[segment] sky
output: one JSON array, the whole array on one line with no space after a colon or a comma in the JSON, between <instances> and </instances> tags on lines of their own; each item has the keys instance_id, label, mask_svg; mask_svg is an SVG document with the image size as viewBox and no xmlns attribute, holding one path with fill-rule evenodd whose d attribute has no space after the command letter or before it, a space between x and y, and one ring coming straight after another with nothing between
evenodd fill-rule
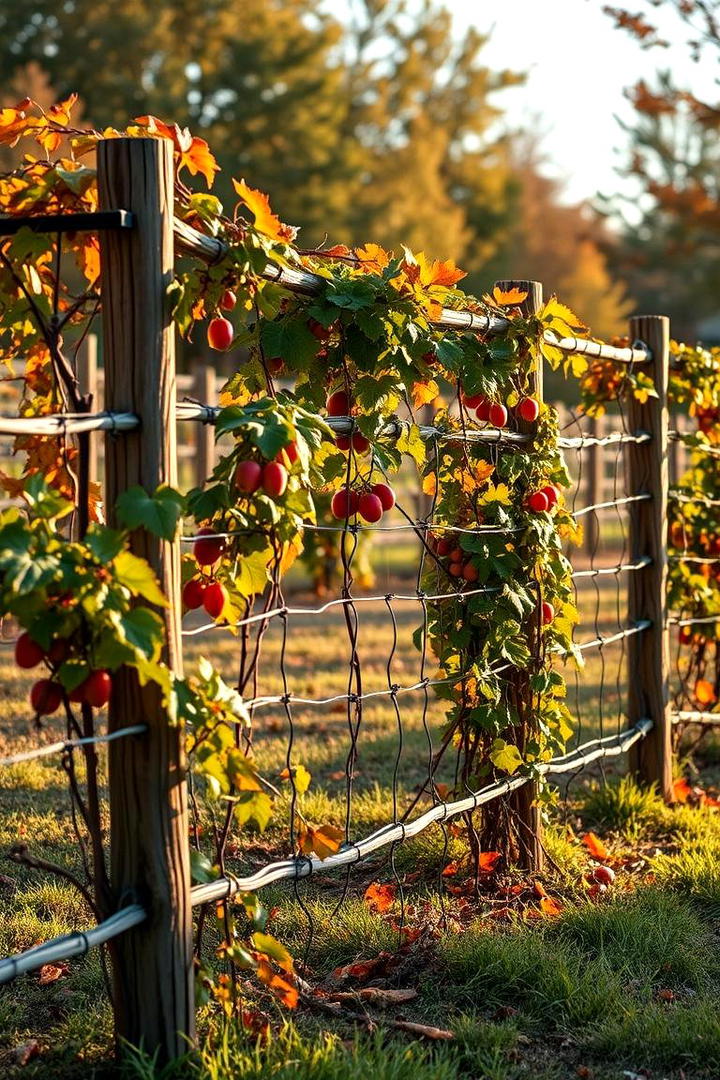
<instances>
[{"instance_id":1,"label":"sky","mask_svg":"<svg viewBox=\"0 0 720 1080\"><path fill-rule=\"evenodd\" d=\"M445 0L460 31L471 24L482 33L493 32L481 56L487 66L528 72L526 86L501 91L497 99L506 111L506 123L512 128L523 126L539 129L546 160L544 171L565 181L564 196L568 202L591 198L598 192L612 196L623 184L615 170L624 162L620 148L628 144L616 118L631 119L633 111L623 96L623 89L642 77L650 81L656 69L670 67L680 85L709 94L708 101L720 97L716 81L717 68L711 59L701 65L693 64L676 30L679 44L671 49L642 50L631 36L614 28L612 20L602 12L603 0L511 0L498 4L496 0ZM626 4L634 12L643 8L639 0ZM678 23L672 19L665 24L669 32ZM650 9L652 20L658 15Z\"/></svg>"}]
</instances>

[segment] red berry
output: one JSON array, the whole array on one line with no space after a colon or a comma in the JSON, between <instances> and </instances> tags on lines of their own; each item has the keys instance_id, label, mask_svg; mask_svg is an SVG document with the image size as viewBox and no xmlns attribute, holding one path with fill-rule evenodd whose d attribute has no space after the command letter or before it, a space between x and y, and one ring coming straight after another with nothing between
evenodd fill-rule
<instances>
[{"instance_id":1,"label":"red berry","mask_svg":"<svg viewBox=\"0 0 720 1080\"><path fill-rule=\"evenodd\" d=\"M30 700L33 709L37 715L48 715L56 712L62 701L62 692L59 684L49 679L40 679L31 687Z\"/></svg>"},{"instance_id":2,"label":"red berry","mask_svg":"<svg viewBox=\"0 0 720 1080\"><path fill-rule=\"evenodd\" d=\"M476 566L469 562L463 565L462 570L462 575L465 581L470 582L476 582L479 577L479 572Z\"/></svg>"},{"instance_id":3,"label":"red berry","mask_svg":"<svg viewBox=\"0 0 720 1080\"><path fill-rule=\"evenodd\" d=\"M271 375L278 375L282 370L284 365L284 361L282 357L272 357L266 360L266 366Z\"/></svg>"},{"instance_id":4,"label":"red berry","mask_svg":"<svg viewBox=\"0 0 720 1080\"><path fill-rule=\"evenodd\" d=\"M206 586L204 581L199 578L191 578L185 584L182 591L182 600L186 608L193 610L199 608L202 604L204 591Z\"/></svg>"},{"instance_id":5,"label":"red berry","mask_svg":"<svg viewBox=\"0 0 720 1080\"><path fill-rule=\"evenodd\" d=\"M331 511L334 517L339 520L344 520L356 514L358 509L358 496L356 492L347 488L343 488L334 493L331 502Z\"/></svg>"},{"instance_id":6,"label":"red berry","mask_svg":"<svg viewBox=\"0 0 720 1080\"><path fill-rule=\"evenodd\" d=\"M388 485L383 483L379 483L372 486L371 491L379 498L384 511L389 511L395 506L395 495L393 489Z\"/></svg>"},{"instance_id":7,"label":"red berry","mask_svg":"<svg viewBox=\"0 0 720 1080\"><path fill-rule=\"evenodd\" d=\"M359 432L354 432L351 439L352 447L355 452L359 454L363 454L366 453L370 446L369 440Z\"/></svg>"},{"instance_id":8,"label":"red berry","mask_svg":"<svg viewBox=\"0 0 720 1080\"><path fill-rule=\"evenodd\" d=\"M680 628L679 633L679 640L681 644L689 644L692 640L693 634L690 626L685 626Z\"/></svg>"},{"instance_id":9,"label":"red berry","mask_svg":"<svg viewBox=\"0 0 720 1080\"><path fill-rule=\"evenodd\" d=\"M265 465L262 474L262 482L263 490L270 496L274 498L278 498L282 496L287 488L288 474L285 466L277 462L270 462Z\"/></svg>"},{"instance_id":10,"label":"red berry","mask_svg":"<svg viewBox=\"0 0 720 1080\"><path fill-rule=\"evenodd\" d=\"M538 419L539 411L539 404L536 399L530 397L521 399L517 407L517 412L520 418L527 422L533 422Z\"/></svg>"},{"instance_id":11,"label":"red berry","mask_svg":"<svg viewBox=\"0 0 720 1080\"><path fill-rule=\"evenodd\" d=\"M457 546L450 551L449 556L451 563L462 563L463 559L465 558L465 554L461 547Z\"/></svg>"},{"instance_id":12,"label":"red berry","mask_svg":"<svg viewBox=\"0 0 720 1080\"><path fill-rule=\"evenodd\" d=\"M251 460L245 460L239 462L236 468L234 476L234 483L236 488L243 493L252 494L257 491L261 484L263 473L263 468L258 462Z\"/></svg>"},{"instance_id":13,"label":"red berry","mask_svg":"<svg viewBox=\"0 0 720 1080\"><path fill-rule=\"evenodd\" d=\"M557 505L561 491L554 485L549 484L539 490L546 495L548 502L548 508L551 509Z\"/></svg>"},{"instance_id":14,"label":"red berry","mask_svg":"<svg viewBox=\"0 0 720 1080\"><path fill-rule=\"evenodd\" d=\"M476 410L476 417L479 422L487 422L490 418L491 402L482 396Z\"/></svg>"},{"instance_id":15,"label":"red berry","mask_svg":"<svg viewBox=\"0 0 720 1080\"><path fill-rule=\"evenodd\" d=\"M23 632L18 638L15 645L15 661L19 667L27 669L37 666L45 657L45 652L30 636L27 632Z\"/></svg>"},{"instance_id":16,"label":"red berry","mask_svg":"<svg viewBox=\"0 0 720 1080\"><path fill-rule=\"evenodd\" d=\"M454 541L448 537L443 537L438 541L436 551L439 556L448 556L453 549Z\"/></svg>"},{"instance_id":17,"label":"red berry","mask_svg":"<svg viewBox=\"0 0 720 1080\"><path fill-rule=\"evenodd\" d=\"M350 450L351 442L350 436L344 435L338 435L335 439L335 443L338 449L344 452L348 452Z\"/></svg>"},{"instance_id":18,"label":"red berry","mask_svg":"<svg viewBox=\"0 0 720 1080\"><path fill-rule=\"evenodd\" d=\"M461 396L461 400L466 409L473 410L478 408L484 400L483 395L479 394L471 395L467 395L463 393Z\"/></svg>"},{"instance_id":19,"label":"red berry","mask_svg":"<svg viewBox=\"0 0 720 1080\"><path fill-rule=\"evenodd\" d=\"M63 638L55 638L51 644L47 656L52 667L57 667L66 659L70 651L68 641Z\"/></svg>"},{"instance_id":20,"label":"red berry","mask_svg":"<svg viewBox=\"0 0 720 1080\"><path fill-rule=\"evenodd\" d=\"M551 623L555 616L555 610L553 605L547 601L543 601L541 607L541 619L542 625L547 625Z\"/></svg>"},{"instance_id":21,"label":"red berry","mask_svg":"<svg viewBox=\"0 0 720 1080\"><path fill-rule=\"evenodd\" d=\"M101 670L97 670L92 672L82 685L83 693L83 700L88 704L94 708L103 708L108 702L111 694L112 686L112 680L110 675L107 671Z\"/></svg>"},{"instance_id":22,"label":"red berry","mask_svg":"<svg viewBox=\"0 0 720 1080\"><path fill-rule=\"evenodd\" d=\"M230 346L234 337L234 329L232 324L227 318L217 317L211 320L208 326L207 335L208 344L215 350L220 351L226 351Z\"/></svg>"},{"instance_id":23,"label":"red berry","mask_svg":"<svg viewBox=\"0 0 720 1080\"><path fill-rule=\"evenodd\" d=\"M382 504L378 496L370 492L363 492L360 496L358 502L358 511L365 521L369 523L376 523L382 518L383 512Z\"/></svg>"},{"instance_id":24,"label":"red berry","mask_svg":"<svg viewBox=\"0 0 720 1080\"><path fill-rule=\"evenodd\" d=\"M203 605L206 611L211 617L215 619L219 617L225 605L227 594L223 585L217 581L212 581L205 587L203 598Z\"/></svg>"},{"instance_id":25,"label":"red berry","mask_svg":"<svg viewBox=\"0 0 720 1080\"><path fill-rule=\"evenodd\" d=\"M236 295L233 291L228 289L223 294L220 301L220 308L223 310L230 311L235 308L237 301Z\"/></svg>"},{"instance_id":26,"label":"red berry","mask_svg":"<svg viewBox=\"0 0 720 1080\"><path fill-rule=\"evenodd\" d=\"M599 884L609 886L615 881L615 872L608 866L601 865L595 867L592 872L593 880Z\"/></svg>"},{"instance_id":27,"label":"red berry","mask_svg":"<svg viewBox=\"0 0 720 1080\"><path fill-rule=\"evenodd\" d=\"M488 418L493 427L502 428L507 424L508 414L506 407L499 403L492 403L489 408Z\"/></svg>"},{"instance_id":28,"label":"red berry","mask_svg":"<svg viewBox=\"0 0 720 1080\"><path fill-rule=\"evenodd\" d=\"M451 576L458 577L462 576L463 568L461 563L457 562L451 562L448 568L448 571Z\"/></svg>"},{"instance_id":29,"label":"red berry","mask_svg":"<svg viewBox=\"0 0 720 1080\"><path fill-rule=\"evenodd\" d=\"M318 341L324 342L328 340L331 334L331 328L324 327L320 322L313 318L310 318L307 323L308 328Z\"/></svg>"},{"instance_id":30,"label":"red berry","mask_svg":"<svg viewBox=\"0 0 720 1080\"><path fill-rule=\"evenodd\" d=\"M528 497L528 507L534 512L543 512L548 510L549 506L548 498L544 491L535 491Z\"/></svg>"},{"instance_id":31,"label":"red berry","mask_svg":"<svg viewBox=\"0 0 720 1080\"><path fill-rule=\"evenodd\" d=\"M329 395L326 402L326 409L329 416L348 416L350 411L350 404L349 397L345 390L337 390Z\"/></svg>"},{"instance_id":32,"label":"red berry","mask_svg":"<svg viewBox=\"0 0 720 1080\"><path fill-rule=\"evenodd\" d=\"M205 527L198 530L197 537L193 546L193 555L200 566L209 566L214 564L222 555L226 547L226 541L223 537L217 536L212 528Z\"/></svg>"}]
</instances>

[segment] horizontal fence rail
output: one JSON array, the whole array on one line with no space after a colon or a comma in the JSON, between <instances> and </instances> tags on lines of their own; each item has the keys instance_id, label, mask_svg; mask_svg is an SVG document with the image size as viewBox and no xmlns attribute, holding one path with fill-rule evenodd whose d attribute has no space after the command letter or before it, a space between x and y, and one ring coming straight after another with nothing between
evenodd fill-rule
<instances>
[{"instance_id":1,"label":"horizontal fence rail","mask_svg":"<svg viewBox=\"0 0 720 1080\"><path fill-rule=\"evenodd\" d=\"M632 347L620 348L598 341L573 337L559 338L551 330L545 330L543 336L546 343L568 354L581 354L596 358L631 364L646 363L652 358L650 350L643 342L636 342Z\"/></svg>"}]
</instances>

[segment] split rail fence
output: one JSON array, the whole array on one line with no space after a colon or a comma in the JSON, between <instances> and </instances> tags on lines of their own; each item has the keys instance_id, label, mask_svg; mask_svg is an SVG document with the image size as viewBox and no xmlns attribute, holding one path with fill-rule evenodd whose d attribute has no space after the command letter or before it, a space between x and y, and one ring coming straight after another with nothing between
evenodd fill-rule
<instances>
[{"instance_id":1,"label":"split rail fence","mask_svg":"<svg viewBox=\"0 0 720 1080\"><path fill-rule=\"evenodd\" d=\"M237 893L358 863L380 848L396 845L424 830L511 793L528 837L522 859L530 869L542 864L542 847L532 785L525 776L513 776L452 802L440 801L413 819L395 820L323 860L289 857L244 878L226 876L206 884L191 886L188 841L190 827L183 736L170 720L156 685L142 686L130 669L115 678L106 734L87 741L107 743L111 832L110 877L118 910L98 926L58 938L0 962L0 982L109 942L114 961L116 1026L119 1036L169 1060L183 1053L194 1034L192 909ZM174 333L167 297L176 252L212 261L222 254L222 244L173 219L172 147L166 141L116 139L99 145L98 166L101 214L83 227L98 229L101 240L104 384L104 409L91 413L39 419L1 419L0 434L34 433L51 435L105 432L105 501L111 515L119 494L135 484L150 490L177 481L176 425L181 420L211 425L217 414L214 379L207 380L207 399L198 403L178 401ZM655 382L658 398L629 403L623 429L606 435L585 431L559 439L565 451L615 454L617 489L574 511L595 520L607 510L629 513L622 556L616 565L576 570L577 584L609 575L628 584L622 595L626 623L610 634L600 628L578 647L585 653L622 643L628 671L626 727L587 741L542 767L543 773L572 773L594 761L630 753L632 770L667 796L671 788L671 714L669 691L668 613L666 607L668 472L669 439L667 401L669 322L663 315L632 319L630 349L573 339L553 340L565 353L584 353L642 367ZM182 674L180 546L138 530L131 536L132 551L150 561L171 604L164 612L167 663ZM445 309L436 326L449 334L470 329L491 335L506 328L504 319ZM318 282L311 274L268 266L266 275L289 290L312 296ZM530 440L528 431L505 432L487 429L469 432L467 437L498 443L498 450ZM383 691L394 700L401 690L426 692L432 683L423 672L416 685ZM521 282L529 290L528 311L540 306L543 293L538 283ZM423 537L431 522L409 518L407 524ZM337 432L350 432L353 421L341 418L331 423ZM43 754L71 749L65 741L36 751ZM312 610L318 615L333 605L352 602L344 597ZM541 372L537 372L535 393L542 395ZM285 619L294 610L283 605L277 610ZM69 229L79 226L69 219L60 225ZM422 433L431 440L436 433L428 427ZM40 218L31 227L48 227Z\"/></svg>"}]
</instances>

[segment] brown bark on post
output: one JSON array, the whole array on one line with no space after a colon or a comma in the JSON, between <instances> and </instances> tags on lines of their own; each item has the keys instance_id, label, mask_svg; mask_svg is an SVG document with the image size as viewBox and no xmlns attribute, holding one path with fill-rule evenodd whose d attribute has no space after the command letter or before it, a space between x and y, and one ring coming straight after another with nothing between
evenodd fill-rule
<instances>
[{"instance_id":1,"label":"brown bark on post","mask_svg":"<svg viewBox=\"0 0 720 1080\"><path fill-rule=\"evenodd\" d=\"M529 871L538 871L542 869L544 861L541 814L537 801L538 790L536 783L528 783L508 796L508 804L512 814L515 831L515 850L513 854L520 866ZM521 721L514 730L514 741L522 754L530 731L527 713L531 705L530 672L517 669L509 675L510 690ZM495 284L502 290L517 288L528 293L527 298L520 306L524 314L536 313L543 305L543 283L528 280L503 280ZM543 401L543 367L539 365L531 372L528 389L539 401ZM525 422L518 418L517 423L518 431L534 433L536 424Z\"/></svg>"},{"instance_id":2,"label":"brown bark on post","mask_svg":"<svg viewBox=\"0 0 720 1080\"><path fill-rule=\"evenodd\" d=\"M108 747L111 827L111 886L117 907L132 898L147 907L148 920L115 940L113 954L116 1036L167 1061L184 1053L194 1032L191 917L186 774L181 728L172 725L156 684L141 686L135 672L124 668L115 677L109 720L111 731L142 720L150 729L144 737L118 740ZM135 215L135 228L101 233L103 319L106 408L137 413L143 422L137 431L106 439L106 497L111 524L117 495L136 484L152 492L160 483L176 483L175 341L167 294L173 271L173 147L167 140L121 139L102 141L98 148L100 209L123 208ZM177 673L182 674L179 587L179 544L159 540L140 528L132 534L132 551L150 562L171 605L163 611L167 642L163 659Z\"/></svg>"},{"instance_id":3,"label":"brown bark on post","mask_svg":"<svg viewBox=\"0 0 720 1080\"><path fill-rule=\"evenodd\" d=\"M592 446L588 448L588 465L586 505L595 505L603 500L605 486L604 481L605 475L604 468L605 460L604 447ZM584 529L584 545L586 553L590 559L596 554L600 540L600 529L599 520L596 513L592 512L586 517ZM605 432L605 416L592 418L589 433L592 437L602 438Z\"/></svg>"},{"instance_id":4,"label":"brown bark on post","mask_svg":"<svg viewBox=\"0 0 720 1080\"><path fill-rule=\"evenodd\" d=\"M656 785L665 800L672 796L672 737L669 698L669 639L667 625L667 519L668 483L668 419L667 396L669 373L669 319L664 316L642 316L631 319L630 338L642 340L651 350L652 360L641 369L652 378L657 395L643 404L631 397L628 406L628 423L632 432L643 430L652 434L651 442L627 446L629 493L650 492L652 500L631 505L630 530L631 557L650 556L653 564L629 575L628 612L630 625L641 619L651 619L652 627L627 639L627 668L629 675L628 719L631 727L643 718L652 718L654 726L648 735L631 749L630 766L642 781Z\"/></svg>"},{"instance_id":5,"label":"brown bark on post","mask_svg":"<svg viewBox=\"0 0 720 1080\"><path fill-rule=\"evenodd\" d=\"M195 424L197 442L196 447L196 486L202 487L210 475L215 465L215 430L212 424ZM204 361L195 365L194 372L194 393L197 400L204 404L213 405L217 404L217 377L215 368Z\"/></svg>"},{"instance_id":6,"label":"brown bark on post","mask_svg":"<svg viewBox=\"0 0 720 1080\"><path fill-rule=\"evenodd\" d=\"M92 396L92 411L96 412L101 411L102 406L99 402L98 391L97 336L93 333L87 335L78 354L78 367L77 374L82 394ZM99 476L98 449L97 437L91 437L88 446L89 453L88 462L88 479L90 483L97 482Z\"/></svg>"}]
</instances>

